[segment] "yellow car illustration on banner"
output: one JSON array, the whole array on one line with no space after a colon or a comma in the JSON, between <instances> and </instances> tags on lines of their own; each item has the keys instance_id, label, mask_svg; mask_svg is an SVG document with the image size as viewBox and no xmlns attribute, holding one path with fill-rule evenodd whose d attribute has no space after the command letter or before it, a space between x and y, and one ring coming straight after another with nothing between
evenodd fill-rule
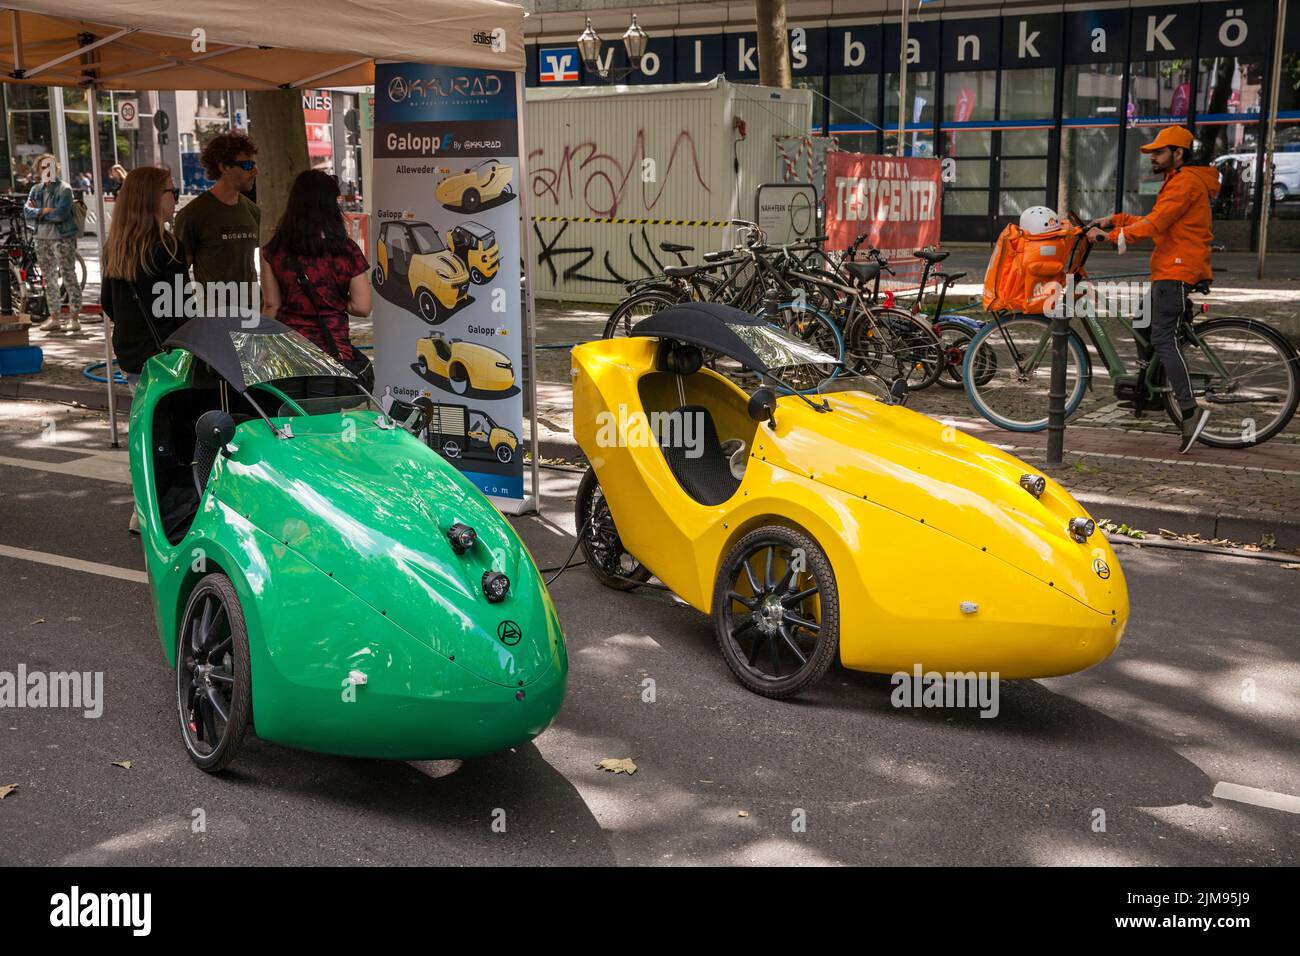
<instances>
[{"instance_id":1,"label":"yellow car illustration on banner","mask_svg":"<svg viewBox=\"0 0 1300 956\"><path fill-rule=\"evenodd\" d=\"M466 265L471 281L476 284L483 284L491 280L497 273L500 262L500 250L493 231L477 222L469 221L454 227L446 236L446 246Z\"/></svg>"},{"instance_id":2,"label":"yellow car illustration on banner","mask_svg":"<svg viewBox=\"0 0 1300 956\"><path fill-rule=\"evenodd\" d=\"M447 340L441 333L436 332L418 340L416 363L421 373L438 375L448 380L450 389L457 394L465 394L470 388L481 391L505 391L513 387L515 380L512 363L508 356L492 348L458 339Z\"/></svg>"},{"instance_id":3,"label":"yellow car illustration on banner","mask_svg":"<svg viewBox=\"0 0 1300 956\"><path fill-rule=\"evenodd\" d=\"M470 213L476 212L486 203L490 203L503 196L514 195L511 183L513 172L511 166L489 158L459 173L453 173L440 181L435 190L435 198L442 204Z\"/></svg>"},{"instance_id":4,"label":"yellow car illustration on banner","mask_svg":"<svg viewBox=\"0 0 1300 956\"><path fill-rule=\"evenodd\" d=\"M417 221L389 221L382 225L378 241L373 279L375 286L380 289L392 278L406 286L414 300L415 311L426 323L437 324L445 321L453 309L467 299L470 276L463 262L448 250L431 223Z\"/></svg>"}]
</instances>

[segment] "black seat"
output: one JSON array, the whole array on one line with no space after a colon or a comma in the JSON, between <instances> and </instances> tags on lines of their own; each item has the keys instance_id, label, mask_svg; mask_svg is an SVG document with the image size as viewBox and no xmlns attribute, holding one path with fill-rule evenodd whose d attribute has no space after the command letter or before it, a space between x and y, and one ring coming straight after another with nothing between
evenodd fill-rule
<instances>
[{"instance_id":1,"label":"black seat","mask_svg":"<svg viewBox=\"0 0 1300 956\"><path fill-rule=\"evenodd\" d=\"M684 441L672 441L660 447L672 473L684 490L695 500L706 506L718 505L730 499L739 488L740 482L731 472L729 458L724 452L712 416L706 407L698 405L687 405L679 408L673 413L679 433L675 438L681 438L687 427L687 420L700 442L698 457L688 457L691 451Z\"/></svg>"},{"instance_id":2,"label":"black seat","mask_svg":"<svg viewBox=\"0 0 1300 956\"><path fill-rule=\"evenodd\" d=\"M664 241L659 244L660 249L667 253L681 253L693 251L695 247L688 245L680 244Z\"/></svg>"},{"instance_id":3,"label":"black seat","mask_svg":"<svg viewBox=\"0 0 1300 956\"><path fill-rule=\"evenodd\" d=\"M664 272L666 276L677 278L689 278L698 272L703 267L698 265L692 265L688 266L672 266L665 268Z\"/></svg>"},{"instance_id":4,"label":"black seat","mask_svg":"<svg viewBox=\"0 0 1300 956\"><path fill-rule=\"evenodd\" d=\"M879 261L871 262L844 262L851 279L861 285L865 285L873 282L880 273L882 265Z\"/></svg>"},{"instance_id":5,"label":"black seat","mask_svg":"<svg viewBox=\"0 0 1300 956\"><path fill-rule=\"evenodd\" d=\"M928 248L914 251L913 255L933 265L946 259L949 255L949 251L942 251Z\"/></svg>"},{"instance_id":6,"label":"black seat","mask_svg":"<svg viewBox=\"0 0 1300 956\"><path fill-rule=\"evenodd\" d=\"M934 273L935 278L940 280L949 285L954 283L968 274L964 271L962 272L948 274L939 272Z\"/></svg>"}]
</instances>

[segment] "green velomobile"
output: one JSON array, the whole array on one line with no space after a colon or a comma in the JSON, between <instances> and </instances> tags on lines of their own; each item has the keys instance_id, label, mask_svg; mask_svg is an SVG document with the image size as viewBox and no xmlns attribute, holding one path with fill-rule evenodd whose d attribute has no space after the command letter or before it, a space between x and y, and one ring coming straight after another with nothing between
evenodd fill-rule
<instances>
[{"instance_id":1,"label":"green velomobile","mask_svg":"<svg viewBox=\"0 0 1300 956\"><path fill-rule=\"evenodd\" d=\"M219 770L233 759L247 731L286 746L336 754L395 759L441 759L489 754L532 739L546 729L562 704L568 660L558 619L538 569L512 527L468 481L418 438L421 410L398 402L385 414L345 367L287 327L273 320L203 317L185 324L146 365L132 403L129 457L137 512L162 647L177 676L175 697L188 753L203 770Z\"/></svg>"}]
</instances>

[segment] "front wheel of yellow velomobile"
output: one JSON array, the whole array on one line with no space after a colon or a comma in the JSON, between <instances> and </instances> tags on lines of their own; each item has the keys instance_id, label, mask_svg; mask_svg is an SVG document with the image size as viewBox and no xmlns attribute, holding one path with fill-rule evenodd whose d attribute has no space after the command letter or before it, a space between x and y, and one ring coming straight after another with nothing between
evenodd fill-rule
<instances>
[{"instance_id":1,"label":"front wheel of yellow velomobile","mask_svg":"<svg viewBox=\"0 0 1300 956\"><path fill-rule=\"evenodd\" d=\"M713 613L716 635L725 660L742 685L759 694L773 698L790 698L807 689L824 675L838 652L839 609L837 587L828 558L814 540L803 533L779 526L765 526L746 535L730 550L719 571L714 590Z\"/></svg>"}]
</instances>

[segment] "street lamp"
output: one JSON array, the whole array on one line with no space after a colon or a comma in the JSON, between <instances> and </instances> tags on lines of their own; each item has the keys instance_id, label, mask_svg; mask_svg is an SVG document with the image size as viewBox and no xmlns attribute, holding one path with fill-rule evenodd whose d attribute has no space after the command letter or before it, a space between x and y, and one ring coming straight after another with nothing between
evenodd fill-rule
<instances>
[{"instance_id":1,"label":"street lamp","mask_svg":"<svg viewBox=\"0 0 1300 956\"><path fill-rule=\"evenodd\" d=\"M601 68L599 57L603 41L592 25L590 18L586 19L586 28L577 40L580 53L586 70L599 76L603 79L617 83L638 70L645 51L647 36L638 24L636 14L633 14L630 26L623 35L622 40L630 66Z\"/></svg>"}]
</instances>

